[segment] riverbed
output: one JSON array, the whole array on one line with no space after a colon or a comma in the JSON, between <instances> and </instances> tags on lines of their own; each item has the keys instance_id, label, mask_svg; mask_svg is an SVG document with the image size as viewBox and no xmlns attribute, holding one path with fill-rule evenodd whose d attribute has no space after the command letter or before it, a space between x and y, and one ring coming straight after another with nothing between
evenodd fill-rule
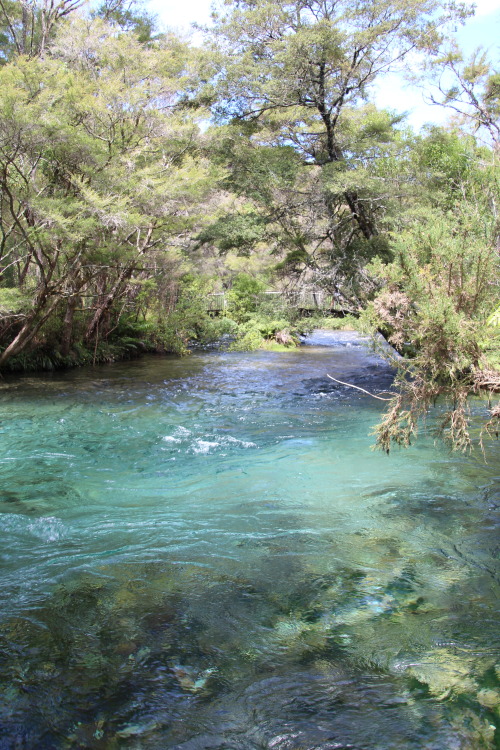
<instances>
[{"instance_id":1,"label":"riverbed","mask_svg":"<svg viewBox=\"0 0 500 750\"><path fill-rule=\"evenodd\" d=\"M391 389L392 369L355 334L317 331L299 349L288 352L196 352L186 358L150 356L126 363L1 381L0 466L1 597L0 640L1 677L0 748L102 748L260 750L469 750L500 747L499 562L500 448L498 442L488 444L486 463L480 453L454 454L433 438L431 418L413 447L386 455L373 450L371 431L384 405L363 393L331 381L326 374L375 392ZM478 401L473 407L480 417L486 406Z\"/></svg>"}]
</instances>

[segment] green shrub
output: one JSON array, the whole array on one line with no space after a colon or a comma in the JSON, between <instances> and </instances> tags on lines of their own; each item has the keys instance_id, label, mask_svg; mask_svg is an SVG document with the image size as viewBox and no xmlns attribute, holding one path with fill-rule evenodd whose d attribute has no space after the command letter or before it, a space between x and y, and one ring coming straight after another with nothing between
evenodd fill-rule
<instances>
[{"instance_id":1,"label":"green shrub","mask_svg":"<svg viewBox=\"0 0 500 750\"><path fill-rule=\"evenodd\" d=\"M235 341L228 348L229 351L253 351L262 348L264 344L264 340L258 328L258 327L251 326L248 330L240 329L239 335Z\"/></svg>"},{"instance_id":2,"label":"green shrub","mask_svg":"<svg viewBox=\"0 0 500 750\"><path fill-rule=\"evenodd\" d=\"M297 327L292 325L286 318L274 319L259 315L255 315L248 321L239 326L237 339L233 342L229 348L232 351L253 350L264 347L266 342L275 342L285 347L296 347L299 343L299 336L301 332Z\"/></svg>"},{"instance_id":3,"label":"green shrub","mask_svg":"<svg viewBox=\"0 0 500 750\"><path fill-rule=\"evenodd\" d=\"M265 282L255 278L245 273L240 273L234 278L231 290L227 293L228 307L228 314L238 323L246 323L256 313L260 302L260 298L266 287Z\"/></svg>"},{"instance_id":4,"label":"green shrub","mask_svg":"<svg viewBox=\"0 0 500 750\"><path fill-rule=\"evenodd\" d=\"M329 330L360 330L360 323L358 318L350 314L340 317L313 317L307 320L312 328L319 328Z\"/></svg>"}]
</instances>

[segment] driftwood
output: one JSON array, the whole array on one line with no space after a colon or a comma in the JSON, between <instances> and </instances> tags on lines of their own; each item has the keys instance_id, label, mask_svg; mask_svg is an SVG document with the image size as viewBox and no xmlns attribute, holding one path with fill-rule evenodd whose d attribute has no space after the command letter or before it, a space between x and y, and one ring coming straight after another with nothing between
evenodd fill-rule
<instances>
[{"instance_id":1,"label":"driftwood","mask_svg":"<svg viewBox=\"0 0 500 750\"><path fill-rule=\"evenodd\" d=\"M353 384L344 382L339 380L328 374L327 373L327 377L333 381L345 386L349 387L354 388L376 399L388 402L392 400L392 397L396 396L397 394L387 391L381 391L384 393L389 393L393 395L389 398L382 397L371 393L363 388Z\"/></svg>"}]
</instances>

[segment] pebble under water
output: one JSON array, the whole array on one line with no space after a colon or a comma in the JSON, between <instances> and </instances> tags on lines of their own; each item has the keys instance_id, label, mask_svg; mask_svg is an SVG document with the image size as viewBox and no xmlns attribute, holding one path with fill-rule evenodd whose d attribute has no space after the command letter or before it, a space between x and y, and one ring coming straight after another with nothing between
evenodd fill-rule
<instances>
[{"instance_id":1,"label":"pebble under water","mask_svg":"<svg viewBox=\"0 0 500 750\"><path fill-rule=\"evenodd\" d=\"M197 352L186 358L148 357L128 363L1 381L0 464L1 597L0 636L0 749L121 748L203 750L470 750L500 747L499 565L500 445L489 443L486 457L455 455L423 433L414 447L388 455L372 451L370 432L382 409L381 403L327 379L326 373L376 392L390 387L392 372L355 334L316 332L301 349L283 353Z\"/></svg>"}]
</instances>

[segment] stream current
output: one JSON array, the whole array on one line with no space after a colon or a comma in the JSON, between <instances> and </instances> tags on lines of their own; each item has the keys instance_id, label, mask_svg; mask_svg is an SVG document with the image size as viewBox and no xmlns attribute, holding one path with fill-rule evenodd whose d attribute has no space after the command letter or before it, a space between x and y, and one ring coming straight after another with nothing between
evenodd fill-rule
<instances>
[{"instance_id":1,"label":"stream current","mask_svg":"<svg viewBox=\"0 0 500 750\"><path fill-rule=\"evenodd\" d=\"M0 531L1 535L0 698L0 749L119 748L203 750L469 750L500 747L499 565L500 445L488 444L486 464L479 455L455 455L423 432L414 447L387 455L372 451L370 432L384 405L359 392L330 381L326 373L377 392L391 387L392 372L355 334L315 332L300 349L286 353L197 352L186 358L153 357L107 366L0 381Z\"/></svg>"}]
</instances>

